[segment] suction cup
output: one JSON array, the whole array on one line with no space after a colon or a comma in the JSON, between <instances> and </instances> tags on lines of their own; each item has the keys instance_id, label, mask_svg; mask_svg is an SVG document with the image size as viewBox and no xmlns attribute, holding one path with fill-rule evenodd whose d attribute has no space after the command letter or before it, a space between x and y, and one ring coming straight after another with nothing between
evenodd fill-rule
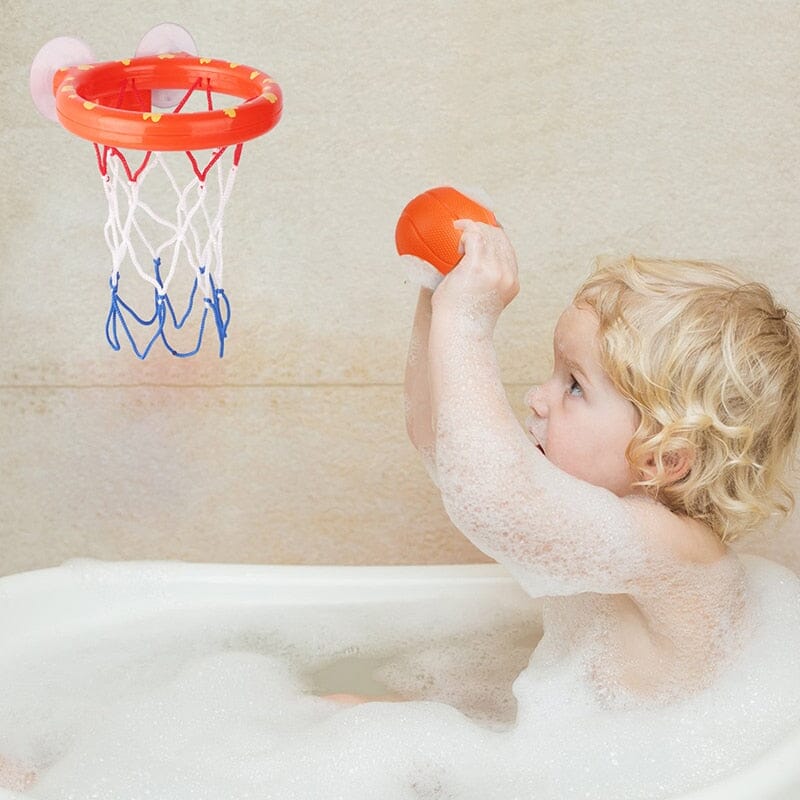
<instances>
[{"instance_id":1,"label":"suction cup","mask_svg":"<svg viewBox=\"0 0 800 800\"><path fill-rule=\"evenodd\" d=\"M191 55L198 55L197 46L191 34L183 27L174 23L161 23L150 30L143 36L136 50L135 57L140 57L170 53L187 53ZM175 107L185 95L185 90L175 90L166 89L152 91L152 105L162 109L170 109Z\"/></svg>"},{"instance_id":2,"label":"suction cup","mask_svg":"<svg viewBox=\"0 0 800 800\"><path fill-rule=\"evenodd\" d=\"M30 91L35 106L42 115L52 121L57 121L57 117L53 87L53 79L56 72L62 68L76 65L94 63L96 59L90 47L84 41L71 37L58 37L49 41L39 50L32 63L30 71Z\"/></svg>"}]
</instances>

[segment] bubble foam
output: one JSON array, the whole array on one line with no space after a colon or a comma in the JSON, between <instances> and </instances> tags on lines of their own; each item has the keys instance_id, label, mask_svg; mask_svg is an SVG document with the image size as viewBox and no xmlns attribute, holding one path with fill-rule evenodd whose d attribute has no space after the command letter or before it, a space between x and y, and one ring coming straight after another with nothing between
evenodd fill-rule
<instances>
[{"instance_id":1,"label":"bubble foam","mask_svg":"<svg viewBox=\"0 0 800 800\"><path fill-rule=\"evenodd\" d=\"M710 685L681 697L623 706L606 703L586 673L590 652L545 638L525 665L541 633L534 601L496 607L474 602L343 605L337 608L295 607L257 610L175 611L115 628L105 627L4 653L0 663L0 686L6 699L0 734L0 753L37 770L37 780L27 795L44 799L166 797L172 800L235 798L367 798L488 800L527 797L548 800L667 797L709 783L740 768L800 725L800 583L794 575L762 559L747 558L747 581L753 623L736 654ZM369 692L403 695L408 702L380 702L346 707L318 696L332 691L357 692L365 686Z\"/></svg>"}]
</instances>

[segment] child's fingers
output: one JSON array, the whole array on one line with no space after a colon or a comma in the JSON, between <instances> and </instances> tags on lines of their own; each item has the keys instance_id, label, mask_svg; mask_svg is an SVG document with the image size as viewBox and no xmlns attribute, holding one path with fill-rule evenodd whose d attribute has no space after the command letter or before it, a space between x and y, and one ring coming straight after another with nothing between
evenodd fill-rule
<instances>
[{"instance_id":1,"label":"child's fingers","mask_svg":"<svg viewBox=\"0 0 800 800\"><path fill-rule=\"evenodd\" d=\"M459 241L458 252L464 256L466 249L466 240L471 239L476 242L481 241L480 224L471 219L461 219L453 221L453 227L463 232Z\"/></svg>"},{"instance_id":2,"label":"child's fingers","mask_svg":"<svg viewBox=\"0 0 800 800\"><path fill-rule=\"evenodd\" d=\"M464 232L472 231L479 232L482 224L470 219L458 219L453 222L453 227Z\"/></svg>"},{"instance_id":3,"label":"child's fingers","mask_svg":"<svg viewBox=\"0 0 800 800\"><path fill-rule=\"evenodd\" d=\"M496 315L511 301L518 291L516 256L505 232L499 227L468 219L459 219L452 222L454 229L462 232L458 244L458 252L462 257L455 268L447 274L435 292L433 301L436 308L443 308L454 302L460 309L464 297L490 297L492 302L487 305L488 316Z\"/></svg>"},{"instance_id":4,"label":"child's fingers","mask_svg":"<svg viewBox=\"0 0 800 800\"><path fill-rule=\"evenodd\" d=\"M513 249L504 230L500 227L468 219L461 219L453 222L453 227L462 232L458 247L459 254L463 255L470 251L474 253L480 252L478 248L483 248L488 252L494 252L507 259L513 253Z\"/></svg>"},{"instance_id":5,"label":"child's fingers","mask_svg":"<svg viewBox=\"0 0 800 800\"><path fill-rule=\"evenodd\" d=\"M470 220L460 219L453 222L453 227L462 232L458 245L458 250L459 254L463 255L465 251L464 237L464 233L469 227Z\"/></svg>"}]
</instances>

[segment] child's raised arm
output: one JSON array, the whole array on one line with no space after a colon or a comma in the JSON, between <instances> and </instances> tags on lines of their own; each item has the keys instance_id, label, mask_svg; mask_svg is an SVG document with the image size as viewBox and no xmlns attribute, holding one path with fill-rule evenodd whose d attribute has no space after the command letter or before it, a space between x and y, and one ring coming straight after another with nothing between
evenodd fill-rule
<instances>
[{"instance_id":1,"label":"child's raised arm","mask_svg":"<svg viewBox=\"0 0 800 800\"><path fill-rule=\"evenodd\" d=\"M406 365L404 388L406 425L409 438L419 452L427 470L435 483L435 445L433 428L431 418L431 402L428 369L428 357L429 335L431 320L431 304L432 290L422 287L420 291L413 324Z\"/></svg>"},{"instance_id":2,"label":"child's raised arm","mask_svg":"<svg viewBox=\"0 0 800 800\"><path fill-rule=\"evenodd\" d=\"M609 491L577 479L551 464L527 437L510 409L500 377L492 337L497 317L518 292L516 258L502 229L462 221L464 258L440 285L433 297L429 345L431 401L435 431L435 457L438 483L446 510L456 526L480 549L505 565L532 594L570 594L589 591L607 593L634 593L637 582L651 576L661 548L647 538L654 525L647 519L663 520L650 501L621 499Z\"/></svg>"}]
</instances>

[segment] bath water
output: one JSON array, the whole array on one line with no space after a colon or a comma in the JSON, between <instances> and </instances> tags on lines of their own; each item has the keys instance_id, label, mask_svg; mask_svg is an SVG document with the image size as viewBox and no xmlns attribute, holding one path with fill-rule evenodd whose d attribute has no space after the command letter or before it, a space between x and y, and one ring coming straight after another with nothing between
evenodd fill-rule
<instances>
[{"instance_id":1,"label":"bath water","mask_svg":"<svg viewBox=\"0 0 800 800\"><path fill-rule=\"evenodd\" d=\"M666 703L607 707L586 678L585 659L579 651L557 661L530 656L541 636L539 602L525 598L490 608L479 601L376 603L205 610L189 609L135 618L123 626L67 629L45 641L31 638L0 657L0 691L3 697L0 754L35 769L38 778L25 796L63 800L166 798L177 800L236 798L486 800L663 799L704 785L740 769L800 725L800 582L794 574L761 558L745 558L752 623L737 655L709 687ZM388 694L408 700L345 706L323 697L334 692Z\"/></svg>"}]
</instances>

